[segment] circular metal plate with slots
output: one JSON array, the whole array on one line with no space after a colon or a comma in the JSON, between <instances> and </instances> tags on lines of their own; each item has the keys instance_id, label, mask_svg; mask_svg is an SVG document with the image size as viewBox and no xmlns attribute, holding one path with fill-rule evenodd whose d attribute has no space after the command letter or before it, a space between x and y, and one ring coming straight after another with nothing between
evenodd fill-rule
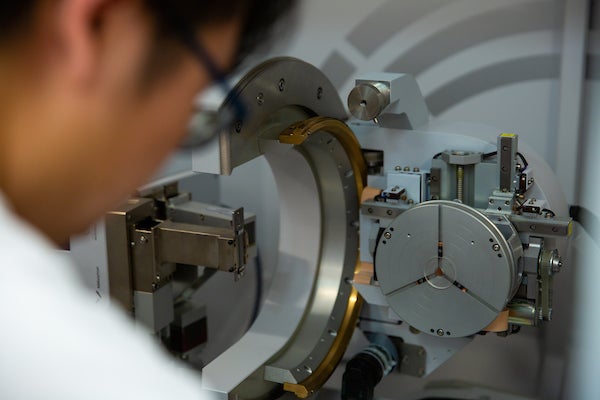
<instances>
[{"instance_id":1,"label":"circular metal plate with slots","mask_svg":"<svg viewBox=\"0 0 600 400\"><path fill-rule=\"evenodd\" d=\"M391 307L401 319L422 332L443 337L462 337L474 334L486 328L501 312L512 295L518 279L518 271L514 247L490 219L475 209L457 202L443 201L431 201L420 204L398 216L382 234L376 252L376 270L381 287Z\"/></svg>"}]
</instances>

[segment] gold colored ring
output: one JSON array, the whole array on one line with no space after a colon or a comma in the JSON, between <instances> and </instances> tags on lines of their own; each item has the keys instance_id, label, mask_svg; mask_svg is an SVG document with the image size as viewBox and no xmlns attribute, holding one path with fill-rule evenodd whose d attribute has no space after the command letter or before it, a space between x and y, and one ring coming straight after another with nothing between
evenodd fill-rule
<instances>
[{"instance_id":1,"label":"gold colored ring","mask_svg":"<svg viewBox=\"0 0 600 400\"><path fill-rule=\"evenodd\" d=\"M349 127L343 122L337 119L325 117L314 117L292 125L281 133L279 137L279 142L300 146L314 133L321 131L331 134L340 142L348 157L354 173L359 205L362 192L366 184L366 165L359 142ZM336 368L347 348L357 322L363 300L354 287L352 287L346 309L337 335L324 359L308 378L299 383L284 383L283 390L294 393L298 398L307 398L324 385ZM360 257L357 257L357 263L354 273L360 269Z\"/></svg>"}]
</instances>

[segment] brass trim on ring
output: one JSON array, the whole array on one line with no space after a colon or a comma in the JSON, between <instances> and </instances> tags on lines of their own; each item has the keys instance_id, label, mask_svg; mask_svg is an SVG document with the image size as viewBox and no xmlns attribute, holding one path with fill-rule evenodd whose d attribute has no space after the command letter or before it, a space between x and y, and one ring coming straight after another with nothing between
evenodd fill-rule
<instances>
[{"instance_id":1,"label":"brass trim on ring","mask_svg":"<svg viewBox=\"0 0 600 400\"><path fill-rule=\"evenodd\" d=\"M279 142L301 146L313 133L320 131L326 132L334 136L340 143L344 149L352 166L357 190L359 205L363 190L366 184L366 165L359 142L352 131L344 122L337 119L325 117L313 117L292 125L282 132L279 137ZM298 398L306 398L311 395L327 381L339 363L348 345L357 322L363 300L353 286L351 291L344 316L336 337L324 359L308 378L299 383L284 383L283 387L285 391L294 393ZM360 257L358 257L355 273L360 270Z\"/></svg>"}]
</instances>

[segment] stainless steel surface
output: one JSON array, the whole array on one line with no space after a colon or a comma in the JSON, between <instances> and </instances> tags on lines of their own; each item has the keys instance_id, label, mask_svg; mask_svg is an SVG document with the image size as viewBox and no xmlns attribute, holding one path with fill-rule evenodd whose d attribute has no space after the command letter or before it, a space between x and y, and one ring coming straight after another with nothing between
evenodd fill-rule
<instances>
[{"instance_id":1,"label":"stainless steel surface","mask_svg":"<svg viewBox=\"0 0 600 400\"><path fill-rule=\"evenodd\" d=\"M483 153L475 151L453 150L448 150L441 153L441 157L446 163L454 165L472 165L480 163L482 160Z\"/></svg>"},{"instance_id":2,"label":"stainless steel surface","mask_svg":"<svg viewBox=\"0 0 600 400\"><path fill-rule=\"evenodd\" d=\"M518 137L514 134L503 133L498 138L498 151L499 165L500 187L500 191L505 192L512 192L515 186L514 177L516 173L516 161L518 145Z\"/></svg>"},{"instance_id":3,"label":"stainless steel surface","mask_svg":"<svg viewBox=\"0 0 600 400\"><path fill-rule=\"evenodd\" d=\"M538 320L536 310L536 306L530 302L521 300L517 301L511 302L507 305L509 312L509 316L508 321L513 324L525 326L534 326L538 324Z\"/></svg>"},{"instance_id":4,"label":"stainless steel surface","mask_svg":"<svg viewBox=\"0 0 600 400\"><path fill-rule=\"evenodd\" d=\"M401 341L398 346L399 348L399 357L400 359L396 370L400 373L412 376L421 377L425 375L426 368L427 352L424 346L414 345Z\"/></svg>"},{"instance_id":5,"label":"stainless steel surface","mask_svg":"<svg viewBox=\"0 0 600 400\"><path fill-rule=\"evenodd\" d=\"M230 174L234 168L261 155L257 136L270 125L277 124L279 129L275 134L291 124L309 117L319 115L342 119L346 119L346 111L335 88L323 73L312 65L290 57L269 60L253 69L241 79L233 91L247 107L247 120L238 122L227 131L220 134L221 174ZM277 118L278 112L287 108L295 108L300 112L294 117ZM227 107L232 100L228 97L222 107ZM280 90L280 80L285 80L284 90Z\"/></svg>"},{"instance_id":6,"label":"stainless steel surface","mask_svg":"<svg viewBox=\"0 0 600 400\"><path fill-rule=\"evenodd\" d=\"M290 125L315 115L324 115L345 118L345 111L333 87L319 70L295 59L276 59L253 69L237 86L238 94L249 106L250 120L234 126L221 136L222 170L226 174L233 168L264 153L271 166L279 192L280 228L278 265L263 306L253 326L239 341L203 369L204 386L214 391L244 398L259 398L281 389L281 384L298 395L307 395L317 388L311 379L328 377L338 363L331 355L334 348L341 358L340 339L350 334L347 329L349 304L358 304L359 300L350 284L358 258L358 181L365 179L355 171L350 151L339 137L321 130L305 132L301 143L294 145L279 143L279 135ZM354 141L353 148L363 159L358 144L350 130L338 121Z\"/></svg>"},{"instance_id":7,"label":"stainless steel surface","mask_svg":"<svg viewBox=\"0 0 600 400\"><path fill-rule=\"evenodd\" d=\"M359 325L360 329L366 332L380 332L392 337L401 338L404 344L425 348L424 361L425 370L423 376L426 376L430 374L472 341L472 338L467 337L457 338L446 337L441 339L436 336L429 335L412 328L406 323L399 323L397 315L388 313L389 307L383 307L373 306L366 304L363 308ZM402 368L402 364L399 371L403 373ZM408 371L413 371L411 366Z\"/></svg>"},{"instance_id":8,"label":"stainless steel surface","mask_svg":"<svg viewBox=\"0 0 600 400\"><path fill-rule=\"evenodd\" d=\"M243 275L245 265L247 261L243 232L239 234L231 229L165 221L156 226L152 231L156 249L156 258L159 262L174 263L207 267L235 273L237 275ZM242 255L239 251L241 245Z\"/></svg>"},{"instance_id":9,"label":"stainless steel surface","mask_svg":"<svg viewBox=\"0 0 600 400\"><path fill-rule=\"evenodd\" d=\"M519 232L527 233L538 236L546 236L567 237L571 235L573 222L571 218L559 217L547 218L541 215L524 215L510 214L509 219Z\"/></svg>"},{"instance_id":10,"label":"stainless steel surface","mask_svg":"<svg viewBox=\"0 0 600 400\"><path fill-rule=\"evenodd\" d=\"M409 206L405 204L394 204L381 202L371 201L366 201L361 204L361 214L372 217L377 218L392 219L396 217L409 208Z\"/></svg>"},{"instance_id":11,"label":"stainless steel surface","mask_svg":"<svg viewBox=\"0 0 600 400\"><path fill-rule=\"evenodd\" d=\"M367 121L372 119L376 126L399 129L413 129L425 125L429 119L429 111L416 81L413 76L406 74L376 72L362 75L355 80L355 87L348 97L348 106L354 116L359 119Z\"/></svg>"},{"instance_id":12,"label":"stainless steel surface","mask_svg":"<svg viewBox=\"0 0 600 400\"><path fill-rule=\"evenodd\" d=\"M130 248L136 244L131 237L131 227L137 222L153 212L153 202L148 199L136 199L129 201L118 209L107 214L106 219L107 252L108 258L109 286L110 294L112 298L129 312L133 312L134 307L133 292L134 288L133 273L133 267L131 263Z\"/></svg>"},{"instance_id":13,"label":"stainless steel surface","mask_svg":"<svg viewBox=\"0 0 600 400\"><path fill-rule=\"evenodd\" d=\"M358 119L367 121L375 119L390 103L390 88L381 82L373 82L371 83L362 83L356 86L350 93L348 97L348 107L352 115Z\"/></svg>"},{"instance_id":14,"label":"stainless steel surface","mask_svg":"<svg viewBox=\"0 0 600 400\"><path fill-rule=\"evenodd\" d=\"M539 258L539 267L538 278L540 287L536 305L537 316L540 320L549 321L552 319L553 305L553 287L554 275L559 272L562 265L557 249L545 249L543 248L540 253Z\"/></svg>"},{"instance_id":15,"label":"stainless steel surface","mask_svg":"<svg viewBox=\"0 0 600 400\"><path fill-rule=\"evenodd\" d=\"M459 203L444 201L430 201L414 207L397 217L386 229L385 233L390 233L391 239L380 239L376 254L376 270L381 287L392 309L406 322L417 329L432 335L455 337L467 336L481 331L494 320L514 294L520 279L518 263L520 243L513 243L517 232L501 233L509 224L502 228L498 227L484 215L472 208Z\"/></svg>"}]
</instances>

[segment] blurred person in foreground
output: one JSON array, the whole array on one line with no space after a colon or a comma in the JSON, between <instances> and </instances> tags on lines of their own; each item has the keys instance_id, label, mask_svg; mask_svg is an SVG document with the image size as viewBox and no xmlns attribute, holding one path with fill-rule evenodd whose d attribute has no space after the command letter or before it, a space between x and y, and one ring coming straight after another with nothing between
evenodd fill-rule
<instances>
[{"instance_id":1,"label":"blurred person in foreground","mask_svg":"<svg viewBox=\"0 0 600 400\"><path fill-rule=\"evenodd\" d=\"M200 389L199 378L170 359L148 335L136 331L126 316L115 309L96 307L80 283L75 268L56 249L121 202L140 185L144 183L185 136L195 96L214 81L222 81L241 59L267 38L274 23L288 12L294 0L22 0L0 3L0 268L0 398L5 399L201 399L210 396Z\"/></svg>"}]
</instances>

